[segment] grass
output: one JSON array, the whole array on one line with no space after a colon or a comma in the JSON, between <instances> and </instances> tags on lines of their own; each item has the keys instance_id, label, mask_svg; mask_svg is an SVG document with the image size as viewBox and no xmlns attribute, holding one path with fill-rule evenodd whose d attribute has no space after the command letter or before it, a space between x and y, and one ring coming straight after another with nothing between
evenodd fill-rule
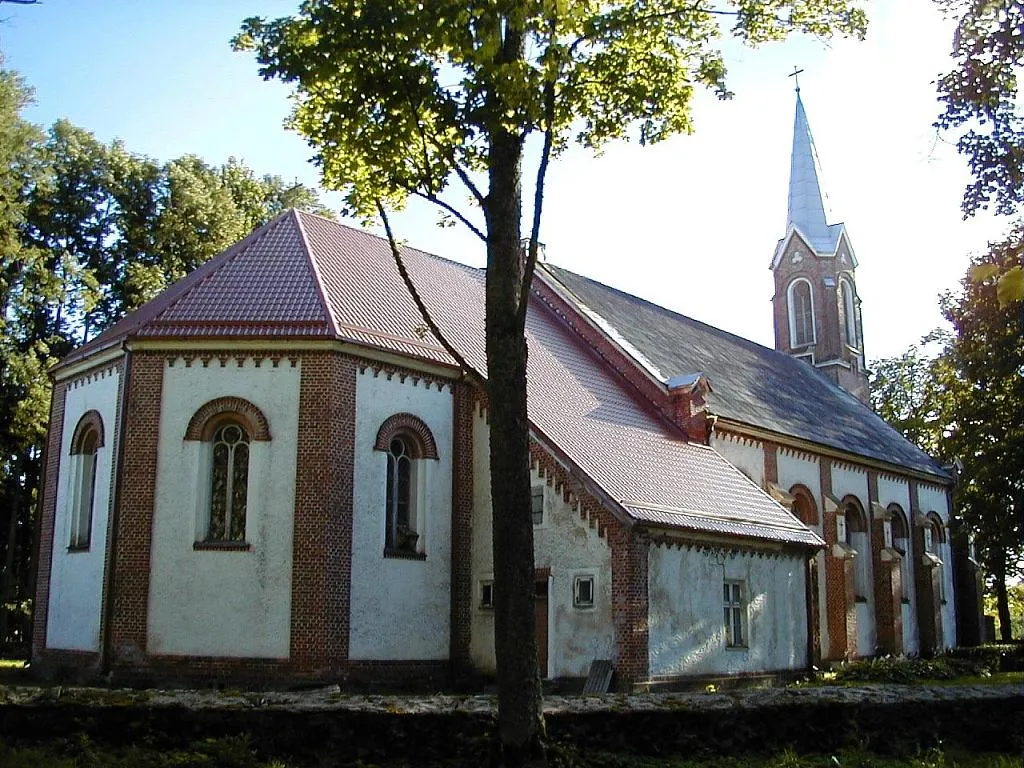
<instances>
[{"instance_id":1,"label":"grass","mask_svg":"<svg viewBox=\"0 0 1024 768\"><path fill-rule=\"evenodd\" d=\"M136 747L114 750L105 749L91 742L85 734L49 745L29 747L10 747L0 741L0 764L7 768L162 768L306 768L313 765L346 765L326 754L315 764L273 760L258 755L245 737L232 737L195 742L188 750L165 751ZM750 756L694 760L681 758L646 758L610 753L598 753L555 748L552 753L552 768L1021 768L1019 755L979 754L933 749L902 757L882 756L859 750L845 750L835 754L801 755L789 750L770 756ZM439 768L461 768L478 764L454 756L431 764ZM396 768L413 764L398 761L374 764L381 768ZM372 768L370 764L355 762L347 765Z\"/></svg>"}]
</instances>

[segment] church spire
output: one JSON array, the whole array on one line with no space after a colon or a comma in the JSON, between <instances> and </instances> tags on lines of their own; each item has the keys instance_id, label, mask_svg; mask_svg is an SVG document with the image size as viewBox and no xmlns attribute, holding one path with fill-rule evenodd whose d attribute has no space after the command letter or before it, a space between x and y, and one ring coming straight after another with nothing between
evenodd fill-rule
<instances>
[{"instance_id":1,"label":"church spire","mask_svg":"<svg viewBox=\"0 0 1024 768\"><path fill-rule=\"evenodd\" d=\"M796 104L790 174L787 226L796 226L809 241L819 251L831 250L834 246L826 221L823 200L819 182L817 157L807 118L800 95L800 87L796 85Z\"/></svg>"}]
</instances>

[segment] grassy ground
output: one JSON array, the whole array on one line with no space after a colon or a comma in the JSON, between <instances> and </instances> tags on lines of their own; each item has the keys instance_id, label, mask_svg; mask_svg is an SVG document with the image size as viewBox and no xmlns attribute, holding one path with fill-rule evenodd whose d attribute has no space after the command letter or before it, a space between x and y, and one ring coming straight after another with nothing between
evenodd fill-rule
<instances>
[{"instance_id":1,"label":"grassy ground","mask_svg":"<svg viewBox=\"0 0 1024 768\"><path fill-rule=\"evenodd\" d=\"M340 765L329 755L324 755L319 762L301 764L261 757L249 745L245 738L226 738L195 743L190 750L169 752L137 747L113 751L100 748L81 735L77 740L40 747L12 748L0 743L0 765L9 768L313 768ZM885 757L861 751L845 751L832 755L801 755L788 751L778 755L692 760L680 758L640 758L614 754L568 751L555 748L552 764L557 768L1020 768L1022 764L1020 755L974 754L947 752L937 749L903 757ZM454 757L434 765L438 768L467 768L478 764ZM390 762L377 765L381 768L399 768L410 763ZM371 768L371 764L359 762L347 765Z\"/></svg>"}]
</instances>

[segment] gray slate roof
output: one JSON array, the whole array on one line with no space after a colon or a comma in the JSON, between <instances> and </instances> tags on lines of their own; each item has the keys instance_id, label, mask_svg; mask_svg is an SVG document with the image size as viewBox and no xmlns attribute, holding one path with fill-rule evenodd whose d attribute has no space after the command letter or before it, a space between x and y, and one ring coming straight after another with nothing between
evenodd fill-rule
<instances>
[{"instance_id":1,"label":"gray slate roof","mask_svg":"<svg viewBox=\"0 0 1024 768\"><path fill-rule=\"evenodd\" d=\"M856 398L826 379L807 363L548 263L542 267L575 296L576 300L610 326L611 333L625 341L624 348L632 347L659 371L664 381L676 375L704 372L714 389L707 399L709 411L725 418L865 457L933 475L942 483L950 477L933 459L916 447Z\"/></svg>"}]
</instances>

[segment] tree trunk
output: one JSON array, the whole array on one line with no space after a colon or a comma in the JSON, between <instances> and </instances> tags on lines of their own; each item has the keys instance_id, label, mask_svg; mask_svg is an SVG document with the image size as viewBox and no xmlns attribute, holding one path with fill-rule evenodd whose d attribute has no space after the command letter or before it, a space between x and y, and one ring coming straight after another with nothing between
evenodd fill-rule
<instances>
[{"instance_id":1,"label":"tree trunk","mask_svg":"<svg viewBox=\"0 0 1024 768\"><path fill-rule=\"evenodd\" d=\"M521 248L521 174L522 140L500 129L492 135L489 168L490 185L485 207L488 232L488 268L486 290L486 336L490 430L490 450L495 588L495 642L499 706L499 731L504 765L512 766L543 758L542 693L538 671L535 633L533 528L530 507L529 442L526 388L527 349L523 326L518 317L519 303L528 299L520 295L525 258Z\"/></svg>"},{"instance_id":2,"label":"tree trunk","mask_svg":"<svg viewBox=\"0 0 1024 768\"><path fill-rule=\"evenodd\" d=\"M1000 628L1000 640L1005 643L1012 642L1012 629L1008 598L1008 592L1006 582L1006 574L1005 559L997 565L994 573L997 610Z\"/></svg>"}]
</instances>

